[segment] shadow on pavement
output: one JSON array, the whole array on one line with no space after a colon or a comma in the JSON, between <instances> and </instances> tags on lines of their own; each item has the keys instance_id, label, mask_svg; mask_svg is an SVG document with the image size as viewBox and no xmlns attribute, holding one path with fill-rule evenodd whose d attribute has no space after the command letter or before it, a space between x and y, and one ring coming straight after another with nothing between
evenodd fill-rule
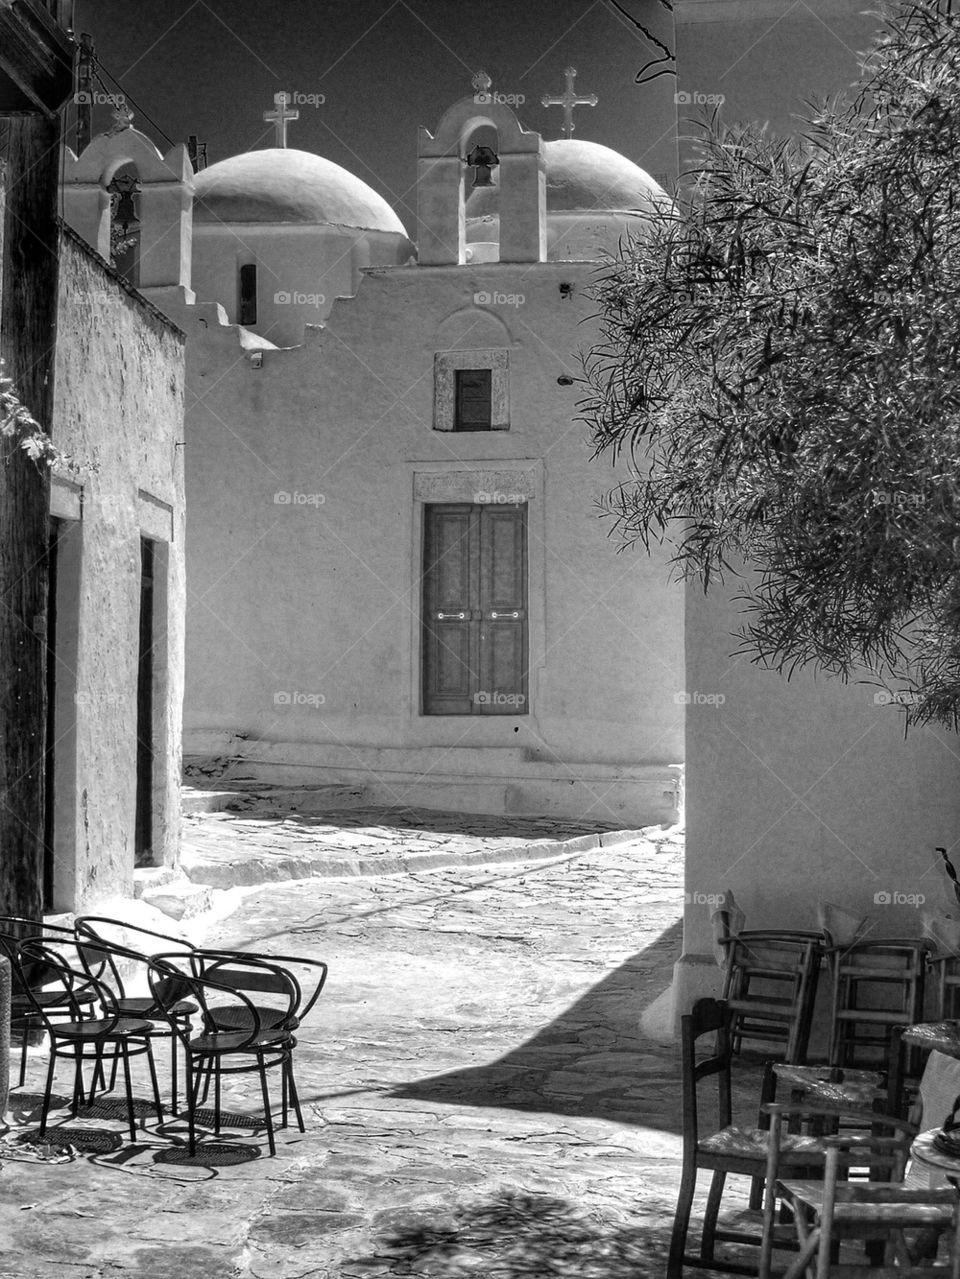
<instances>
[{"instance_id":1,"label":"shadow on pavement","mask_svg":"<svg viewBox=\"0 0 960 1279\"><path fill-rule=\"evenodd\" d=\"M682 921L677 921L647 948L627 960L534 1037L493 1062L401 1084L392 1089L393 1097L472 1106L507 1108L602 1119L679 1132L681 1121L677 1048L645 1039L640 1028L641 1013L669 984L681 947Z\"/></svg>"},{"instance_id":2,"label":"shadow on pavement","mask_svg":"<svg viewBox=\"0 0 960 1279\"><path fill-rule=\"evenodd\" d=\"M670 1234L670 1221L655 1225L648 1221L634 1226L599 1222L593 1212L550 1194L502 1190L488 1201L444 1212L395 1214L395 1222L374 1241L372 1255L342 1261L340 1273L429 1274L432 1279L474 1279L478 1274L496 1275L498 1279L631 1279L664 1274Z\"/></svg>"}]
</instances>

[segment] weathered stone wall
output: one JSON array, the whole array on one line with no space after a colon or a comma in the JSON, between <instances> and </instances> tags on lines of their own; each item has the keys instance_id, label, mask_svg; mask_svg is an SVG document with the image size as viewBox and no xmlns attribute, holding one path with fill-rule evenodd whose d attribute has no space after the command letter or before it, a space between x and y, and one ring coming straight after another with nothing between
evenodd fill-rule
<instances>
[{"instance_id":1,"label":"weathered stone wall","mask_svg":"<svg viewBox=\"0 0 960 1279\"><path fill-rule=\"evenodd\" d=\"M142 535L156 542L154 657L154 762L152 863L171 864L177 857L183 680L184 532L183 436L184 338L177 328L115 276L73 233L63 230L54 421L54 441L78 464L78 472L55 479L51 513L65 519L59 566L54 905L60 909L82 909L109 895L133 890L138 657Z\"/></svg>"}]
</instances>

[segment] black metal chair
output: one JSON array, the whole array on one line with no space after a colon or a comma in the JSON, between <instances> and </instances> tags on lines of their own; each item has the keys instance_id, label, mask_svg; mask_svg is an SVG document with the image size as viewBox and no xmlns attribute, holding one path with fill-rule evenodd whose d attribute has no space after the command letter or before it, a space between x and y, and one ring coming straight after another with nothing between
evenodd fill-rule
<instances>
[{"instance_id":1,"label":"black metal chair","mask_svg":"<svg viewBox=\"0 0 960 1279\"><path fill-rule=\"evenodd\" d=\"M178 1071L177 1048L178 1036L169 1026L169 1017L181 1022L185 1030L189 1032L191 1017L199 1011L197 1004L186 999L160 1010L149 990L149 954L125 940L132 935L137 942L163 941L164 949L187 944L164 934L107 917L83 916L76 919L77 949L83 966L91 976L107 980L117 996L117 1007L123 1015L157 1020L155 1033L169 1038L171 1047L171 1112L178 1114ZM139 980L146 991L145 995L133 995L129 990ZM116 1065L115 1060L110 1088L114 1084Z\"/></svg>"},{"instance_id":2,"label":"black metal chair","mask_svg":"<svg viewBox=\"0 0 960 1279\"><path fill-rule=\"evenodd\" d=\"M295 1040L289 1027L297 1016L298 985L281 967L260 959L243 965L249 974L242 981L258 980L257 990L275 996L277 1005L267 1010L259 1008L239 984L236 955L191 952L155 955L148 967L152 995L182 1044L187 1063L188 1089L188 1136L190 1156L196 1154L196 1127L202 1081L206 1080L205 1094L212 1076L214 1091L214 1133L219 1134L221 1127L221 1076L257 1072L260 1082L270 1155L277 1154L267 1078L270 1069L280 1070L282 1083L282 1126L286 1127L288 1099L292 1103L301 1131L305 1131L291 1065ZM170 1010L187 998L198 1005L202 1026L188 1030Z\"/></svg>"},{"instance_id":3,"label":"black metal chair","mask_svg":"<svg viewBox=\"0 0 960 1279\"><path fill-rule=\"evenodd\" d=\"M108 1049L123 1065L131 1140L136 1140L136 1126L130 1070L130 1057L145 1054L149 1066L155 1107L159 1121L163 1114L151 1043L154 1027L150 1021L123 1015L114 993L105 982L68 963L48 946L36 940L28 940L20 946L19 962L36 1014L42 1021L50 1040L50 1056L42 1105L39 1132L41 1136L45 1133L56 1066L62 1056L74 1062L74 1079L71 1112L75 1116L84 1099L83 1064L86 1049L92 1049L94 1072L89 1098L91 1105L95 1097L96 1079L102 1072L104 1054ZM83 1016L84 1006L75 998L78 993L93 996L99 1005L97 1016ZM54 1010L37 993L57 989L60 997ZM69 1009L70 1019L62 1022L56 1018Z\"/></svg>"},{"instance_id":4,"label":"black metal chair","mask_svg":"<svg viewBox=\"0 0 960 1279\"><path fill-rule=\"evenodd\" d=\"M23 941L30 939L47 942L74 957L75 936L72 929L18 916L0 916L0 951L11 963L11 1029L17 1029L21 1037L20 1069L17 1087L25 1084L28 1049L31 1032L43 1030L44 1022L36 1010L36 1002L42 1002L50 1015L72 1016L74 1007L79 1005L84 1016L90 1016L97 998L92 991L75 988L69 1001L65 999L58 983L52 989L27 989L20 960L20 947Z\"/></svg>"}]
</instances>

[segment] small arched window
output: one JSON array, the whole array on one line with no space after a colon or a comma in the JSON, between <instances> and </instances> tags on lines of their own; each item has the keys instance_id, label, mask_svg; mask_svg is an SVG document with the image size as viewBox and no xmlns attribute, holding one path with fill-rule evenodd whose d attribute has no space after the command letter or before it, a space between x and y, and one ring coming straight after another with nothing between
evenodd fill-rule
<instances>
[{"instance_id":1,"label":"small arched window","mask_svg":"<svg viewBox=\"0 0 960 1279\"><path fill-rule=\"evenodd\" d=\"M257 269L255 264L245 264L240 267L239 274L239 295L238 322L242 325L257 325Z\"/></svg>"}]
</instances>

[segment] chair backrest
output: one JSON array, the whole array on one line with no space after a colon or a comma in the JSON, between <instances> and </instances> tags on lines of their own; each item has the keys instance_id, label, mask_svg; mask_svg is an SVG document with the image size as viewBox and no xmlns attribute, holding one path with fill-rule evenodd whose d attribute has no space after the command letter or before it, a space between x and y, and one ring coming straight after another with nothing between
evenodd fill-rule
<instances>
[{"instance_id":1,"label":"chair backrest","mask_svg":"<svg viewBox=\"0 0 960 1279\"><path fill-rule=\"evenodd\" d=\"M119 1018L116 996L106 983L65 960L63 956L39 939L33 938L21 943L19 950L20 971L25 991L49 1033L55 1033L64 1007L68 1008L74 1020L80 1020L89 1008L91 997L99 1003L103 1021L116 1023ZM51 1002L43 996L52 990L61 997ZM52 1019L50 1015L52 1009L57 1011L57 1017ZM113 1028L108 1025L102 1028L106 1034Z\"/></svg>"},{"instance_id":2,"label":"chair backrest","mask_svg":"<svg viewBox=\"0 0 960 1279\"><path fill-rule=\"evenodd\" d=\"M716 1075L718 1080L717 1129L730 1125L732 1114L732 1100L730 1070L732 1054L729 1027L729 1011L725 1001L706 996L696 1001L691 1012L681 1017L681 1059L684 1142L698 1142L700 1133L700 1085L703 1080ZM713 1054L698 1061L698 1041L709 1034L714 1036Z\"/></svg>"},{"instance_id":3,"label":"chair backrest","mask_svg":"<svg viewBox=\"0 0 960 1279\"><path fill-rule=\"evenodd\" d=\"M293 956L229 950L225 951L203 949L197 952L204 955L221 957L225 959L233 958L240 961L253 960L280 967L294 980L299 990L297 1016L301 1021L309 1014L324 988L328 974L328 965L323 961L302 956Z\"/></svg>"},{"instance_id":4,"label":"chair backrest","mask_svg":"<svg viewBox=\"0 0 960 1279\"><path fill-rule=\"evenodd\" d=\"M197 951L196 956L204 978L233 990L255 996L258 1008L270 1008L280 1019L281 1023L288 1023L298 1017L302 1001L301 987L295 975L271 957L256 956L233 952Z\"/></svg>"},{"instance_id":5,"label":"chair backrest","mask_svg":"<svg viewBox=\"0 0 960 1279\"><path fill-rule=\"evenodd\" d=\"M173 1033L177 1035L189 1053L191 1040L197 1035L197 1030L188 1026L182 1017L177 1017L174 1006L180 1001L190 1000L198 1006L205 1033L212 1034L219 1029L217 1013L223 1014L224 1006L235 1008L240 1015L232 1024L229 1051L242 1051L259 1038L263 1030L261 1012L245 992L202 972L203 961L196 951L185 952L168 952L152 957L147 961L150 990L158 1012L165 1017Z\"/></svg>"}]
</instances>

